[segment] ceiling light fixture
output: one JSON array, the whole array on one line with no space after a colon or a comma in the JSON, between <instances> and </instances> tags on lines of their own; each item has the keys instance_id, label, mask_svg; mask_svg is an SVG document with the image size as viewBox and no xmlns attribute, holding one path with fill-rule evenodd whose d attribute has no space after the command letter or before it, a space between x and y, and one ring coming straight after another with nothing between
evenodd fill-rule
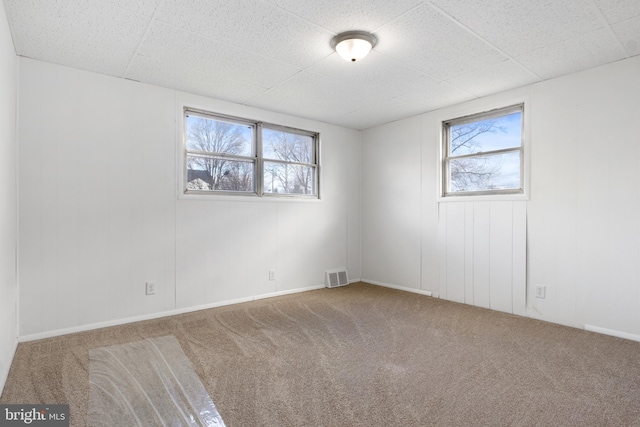
<instances>
[{"instance_id":1,"label":"ceiling light fixture","mask_svg":"<svg viewBox=\"0 0 640 427\"><path fill-rule=\"evenodd\" d=\"M355 62L365 57L376 44L377 40L373 34L362 31L350 31L339 34L333 38L331 45L342 58L350 62Z\"/></svg>"}]
</instances>

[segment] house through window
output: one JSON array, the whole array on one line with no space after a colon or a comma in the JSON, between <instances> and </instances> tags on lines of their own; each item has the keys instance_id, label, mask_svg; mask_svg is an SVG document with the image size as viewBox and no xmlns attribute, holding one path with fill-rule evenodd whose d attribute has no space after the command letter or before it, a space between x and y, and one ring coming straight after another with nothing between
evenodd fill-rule
<instances>
[{"instance_id":1,"label":"house through window","mask_svg":"<svg viewBox=\"0 0 640 427\"><path fill-rule=\"evenodd\" d=\"M184 193L207 194L240 194L277 196L279 195L318 198L319 168L319 135L313 132L271 124L224 116L188 109L184 111L185 180L184 185Z\"/></svg>"}]
</instances>

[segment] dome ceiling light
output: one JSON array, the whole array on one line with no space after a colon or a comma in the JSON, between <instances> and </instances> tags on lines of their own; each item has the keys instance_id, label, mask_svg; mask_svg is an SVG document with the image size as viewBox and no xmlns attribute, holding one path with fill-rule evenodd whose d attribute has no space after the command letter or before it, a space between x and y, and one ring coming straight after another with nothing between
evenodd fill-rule
<instances>
[{"instance_id":1,"label":"dome ceiling light","mask_svg":"<svg viewBox=\"0 0 640 427\"><path fill-rule=\"evenodd\" d=\"M355 62L365 57L376 44L377 40L373 34L362 31L349 31L336 35L332 40L331 45L342 58L349 62Z\"/></svg>"}]
</instances>

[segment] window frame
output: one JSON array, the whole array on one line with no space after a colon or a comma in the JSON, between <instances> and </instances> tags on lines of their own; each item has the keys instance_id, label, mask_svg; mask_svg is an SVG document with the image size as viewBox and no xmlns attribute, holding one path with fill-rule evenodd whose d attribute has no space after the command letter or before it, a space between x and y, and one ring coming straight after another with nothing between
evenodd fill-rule
<instances>
[{"instance_id":1,"label":"window frame","mask_svg":"<svg viewBox=\"0 0 640 427\"><path fill-rule=\"evenodd\" d=\"M286 126L278 124L223 114L191 107L184 105L182 109L182 115L181 140L182 144L181 153L182 182L180 183L181 195L187 197L193 197L204 196L204 198L229 196L234 197L246 197L267 198L271 197L289 199L320 200L320 132ZM252 145L253 155L249 156L188 150L187 145L187 118L189 114L207 119L230 122L235 124L246 125L253 129ZM250 161L254 164L253 183L253 191L205 190L188 189L188 161L189 155L200 155L206 157L227 159L246 162ZM286 193L273 193L264 191L264 161L310 167L314 168L314 178L313 182L314 194ZM287 132L311 137L313 141L313 163L307 163L289 162L284 160L265 158L263 153L262 134L263 129Z\"/></svg>"},{"instance_id":2,"label":"window frame","mask_svg":"<svg viewBox=\"0 0 640 427\"><path fill-rule=\"evenodd\" d=\"M526 160L525 139L526 122L524 101L502 107L495 108L475 113L463 115L452 119L442 120L441 124L442 140L441 147L442 153L440 157L441 183L438 195L444 200L451 200L456 198L467 199L478 196L484 197L489 196L522 196L526 195L527 182L526 177ZM470 158L475 158L512 153L519 152L519 160L520 184L519 188L467 191L450 191L451 187L450 164L452 160ZM469 123L478 122L483 120L505 116L520 112L520 146L454 156L450 155L450 129L454 126Z\"/></svg>"}]
</instances>

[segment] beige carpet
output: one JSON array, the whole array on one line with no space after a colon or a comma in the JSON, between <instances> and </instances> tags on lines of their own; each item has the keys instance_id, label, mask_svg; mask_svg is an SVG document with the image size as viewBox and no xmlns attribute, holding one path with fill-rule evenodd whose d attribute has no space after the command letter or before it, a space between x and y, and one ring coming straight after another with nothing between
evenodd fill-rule
<instances>
[{"instance_id":1,"label":"beige carpet","mask_svg":"<svg viewBox=\"0 0 640 427\"><path fill-rule=\"evenodd\" d=\"M353 284L343 288L322 290L213 309L167 318L20 344L0 403L70 403L71 425L84 425L87 413L89 350L164 335L175 335L227 426L441 426L464 425L563 426L640 426L640 343L630 341L365 284Z\"/></svg>"}]
</instances>

